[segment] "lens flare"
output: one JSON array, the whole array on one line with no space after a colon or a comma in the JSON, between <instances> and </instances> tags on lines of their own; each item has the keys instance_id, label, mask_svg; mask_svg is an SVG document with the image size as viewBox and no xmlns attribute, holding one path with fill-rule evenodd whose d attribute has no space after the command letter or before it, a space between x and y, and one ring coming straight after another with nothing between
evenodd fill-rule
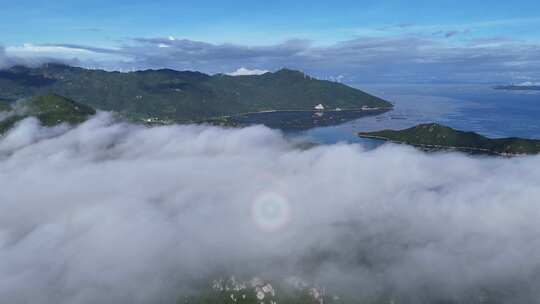
<instances>
[{"instance_id":1,"label":"lens flare","mask_svg":"<svg viewBox=\"0 0 540 304\"><path fill-rule=\"evenodd\" d=\"M273 232L282 229L290 220L291 211L290 206L286 198L276 193L268 192L259 196L255 201L252 207L252 217L259 228L268 232Z\"/></svg>"}]
</instances>

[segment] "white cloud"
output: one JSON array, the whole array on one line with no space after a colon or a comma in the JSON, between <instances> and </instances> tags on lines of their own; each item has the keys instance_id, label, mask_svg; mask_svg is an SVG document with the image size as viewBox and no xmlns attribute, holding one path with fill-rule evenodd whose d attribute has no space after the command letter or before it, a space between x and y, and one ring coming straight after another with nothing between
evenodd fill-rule
<instances>
[{"instance_id":1,"label":"white cloud","mask_svg":"<svg viewBox=\"0 0 540 304\"><path fill-rule=\"evenodd\" d=\"M20 46L10 46L6 48L6 53L12 55L21 56L19 57L40 56L87 56L93 52L83 49L73 48L69 48L61 46L51 46L37 45L26 43Z\"/></svg>"},{"instance_id":2,"label":"white cloud","mask_svg":"<svg viewBox=\"0 0 540 304\"><path fill-rule=\"evenodd\" d=\"M482 298L487 291L495 291L502 303L533 303L538 299L540 238L540 205L540 157L503 158L473 158L458 154L425 154L403 146L387 145L371 152L358 145L339 144L300 150L279 133L260 126L241 129L226 129L204 126L171 126L150 128L115 122L104 113L73 130L40 128L33 119L24 121L0 143L0 298L11 303L174 303L194 279L209 277L217 271L260 273L271 276L296 274L328 287L328 291L368 299L382 294L401 298L400 303L432 302L443 299L461 300Z\"/></svg>"},{"instance_id":3,"label":"white cloud","mask_svg":"<svg viewBox=\"0 0 540 304\"><path fill-rule=\"evenodd\" d=\"M0 68L8 67L15 64L34 66L49 62L60 62L72 65L81 65L84 61L84 66L92 68L99 65L114 62L117 64L126 63L132 59L125 56L117 49L108 49L104 53L102 48L82 47L75 45L37 45L29 43L22 44L24 45L10 46L0 48Z\"/></svg>"},{"instance_id":4,"label":"white cloud","mask_svg":"<svg viewBox=\"0 0 540 304\"><path fill-rule=\"evenodd\" d=\"M253 69L249 69L242 67L241 67L236 70L232 72L228 73L228 75L233 76L237 76L256 75L260 75L270 72L267 70Z\"/></svg>"},{"instance_id":5,"label":"white cloud","mask_svg":"<svg viewBox=\"0 0 540 304\"><path fill-rule=\"evenodd\" d=\"M80 61L79 65L90 67L98 66L110 70L127 70L168 68L179 70L195 70L211 74L231 71L235 75L242 74L261 73L267 70L276 70L285 67L301 70L323 79L327 75L347 75L347 83L373 82L384 83L431 82L435 79L439 82L477 82L496 83L512 81L511 75L517 74L534 79L540 78L540 44L518 40L494 38L490 39L460 38L456 40L443 38L452 36L453 31L442 31L436 35L420 35L406 34L372 37L363 37L322 46L305 40L289 40L278 44L257 46L226 43L218 44L171 37L145 38L135 38L128 42L113 48L67 44L32 45L9 47L9 57L23 56L27 59L36 58L76 59ZM259 67L254 71L248 67ZM458 30L463 34L468 30Z\"/></svg>"},{"instance_id":6,"label":"white cloud","mask_svg":"<svg viewBox=\"0 0 540 304\"><path fill-rule=\"evenodd\" d=\"M523 82L516 85L518 86L540 86L540 82L537 82L527 81L525 82Z\"/></svg>"}]
</instances>

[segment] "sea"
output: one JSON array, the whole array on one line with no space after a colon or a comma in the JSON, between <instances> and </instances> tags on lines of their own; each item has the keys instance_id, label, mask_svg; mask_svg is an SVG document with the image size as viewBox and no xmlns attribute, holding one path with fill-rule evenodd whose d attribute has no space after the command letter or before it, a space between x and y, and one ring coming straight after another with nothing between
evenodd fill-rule
<instances>
[{"instance_id":1,"label":"sea","mask_svg":"<svg viewBox=\"0 0 540 304\"><path fill-rule=\"evenodd\" d=\"M371 85L356 86L369 93L383 98L394 103L394 109L382 114L359 117L354 119L323 126L315 126L301 130L285 131L289 137L301 137L320 144L331 144L340 142L373 144L372 140L359 138L356 133L360 131L372 131L386 129L404 129L421 123L436 122L459 130L472 131L492 138L511 137L518 137L540 139L540 91L518 91L496 90L490 85L453 84L415 85Z\"/></svg>"}]
</instances>

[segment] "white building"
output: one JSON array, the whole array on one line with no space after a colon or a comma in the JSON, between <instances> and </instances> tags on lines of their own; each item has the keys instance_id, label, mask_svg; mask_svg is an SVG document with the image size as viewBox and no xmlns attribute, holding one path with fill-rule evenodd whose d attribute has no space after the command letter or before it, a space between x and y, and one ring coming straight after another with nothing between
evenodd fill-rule
<instances>
[{"instance_id":1,"label":"white building","mask_svg":"<svg viewBox=\"0 0 540 304\"><path fill-rule=\"evenodd\" d=\"M316 111L317 110L323 110L326 108L321 104L319 104L314 107Z\"/></svg>"},{"instance_id":2,"label":"white building","mask_svg":"<svg viewBox=\"0 0 540 304\"><path fill-rule=\"evenodd\" d=\"M360 108L365 111L375 110L379 109L375 107L370 107L365 105Z\"/></svg>"}]
</instances>

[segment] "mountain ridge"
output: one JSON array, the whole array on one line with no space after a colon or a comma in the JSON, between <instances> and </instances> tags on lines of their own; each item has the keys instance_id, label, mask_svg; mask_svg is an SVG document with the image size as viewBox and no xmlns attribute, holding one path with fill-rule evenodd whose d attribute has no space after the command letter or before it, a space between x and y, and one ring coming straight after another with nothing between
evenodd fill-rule
<instances>
[{"instance_id":1,"label":"mountain ridge","mask_svg":"<svg viewBox=\"0 0 540 304\"><path fill-rule=\"evenodd\" d=\"M222 74L210 75L194 71L179 71L168 69L136 71L132 72L110 72L102 70L94 70L52 63L33 68L18 66L0 71L0 99L16 99L33 97L37 95L58 94L97 109L118 112L136 120L146 120L150 118L168 122L196 122L219 117L262 111L299 110L313 110L319 103L329 109L359 109L363 107L382 108L392 108L392 103L357 89L339 83L316 79L299 71L284 69L259 75L233 76Z\"/></svg>"}]
</instances>

